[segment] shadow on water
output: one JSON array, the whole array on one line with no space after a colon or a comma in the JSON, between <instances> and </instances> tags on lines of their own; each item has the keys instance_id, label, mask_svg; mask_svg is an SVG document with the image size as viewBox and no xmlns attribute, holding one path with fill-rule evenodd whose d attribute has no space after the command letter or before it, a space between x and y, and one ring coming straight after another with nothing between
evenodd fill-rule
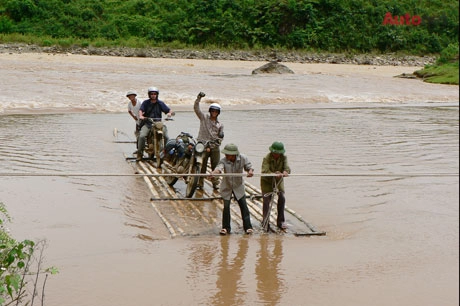
<instances>
[{"instance_id":1,"label":"shadow on water","mask_svg":"<svg viewBox=\"0 0 460 306\"><path fill-rule=\"evenodd\" d=\"M283 259L283 238L275 236L263 235L254 239L250 237L232 236L221 237L216 241L201 243L200 242L191 244L188 257L189 263L186 277L192 290L204 286L211 288L200 301L199 305L248 305L248 301L255 300L264 305L279 305L282 295L286 288L284 271L281 266Z\"/></svg>"}]
</instances>

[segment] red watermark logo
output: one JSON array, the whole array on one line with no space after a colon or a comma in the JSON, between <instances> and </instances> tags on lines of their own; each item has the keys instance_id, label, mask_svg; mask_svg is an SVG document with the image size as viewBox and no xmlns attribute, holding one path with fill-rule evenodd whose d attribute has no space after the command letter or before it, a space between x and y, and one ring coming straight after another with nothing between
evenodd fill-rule
<instances>
[{"instance_id":1,"label":"red watermark logo","mask_svg":"<svg viewBox=\"0 0 460 306\"><path fill-rule=\"evenodd\" d=\"M417 15L411 16L410 14L406 13L405 15L401 16L394 16L389 12L388 11L385 15L383 22L383 25L412 25L417 26L421 24L421 17Z\"/></svg>"}]
</instances>

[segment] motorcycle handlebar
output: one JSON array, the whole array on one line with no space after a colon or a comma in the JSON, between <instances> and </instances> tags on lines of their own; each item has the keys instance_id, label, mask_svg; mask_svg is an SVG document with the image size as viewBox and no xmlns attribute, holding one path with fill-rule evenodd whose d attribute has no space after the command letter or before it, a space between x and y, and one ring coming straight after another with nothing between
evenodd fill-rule
<instances>
[{"instance_id":1,"label":"motorcycle handlebar","mask_svg":"<svg viewBox=\"0 0 460 306\"><path fill-rule=\"evenodd\" d=\"M146 117L142 120L146 120L151 122L158 121L163 121L161 120L169 121L173 121L174 119L170 117L175 116L175 112L171 112L171 116L169 117L168 115L167 117L163 119L164 118L156 118Z\"/></svg>"},{"instance_id":2,"label":"motorcycle handlebar","mask_svg":"<svg viewBox=\"0 0 460 306\"><path fill-rule=\"evenodd\" d=\"M205 146L206 147L210 146L210 145L214 144L219 146L221 143L221 141L219 140L209 140L207 141L201 141Z\"/></svg>"},{"instance_id":3,"label":"motorcycle handlebar","mask_svg":"<svg viewBox=\"0 0 460 306\"><path fill-rule=\"evenodd\" d=\"M186 132L181 132L181 134L191 138L193 138L193 137L190 133Z\"/></svg>"},{"instance_id":4,"label":"motorcycle handlebar","mask_svg":"<svg viewBox=\"0 0 460 306\"><path fill-rule=\"evenodd\" d=\"M161 120L168 121L174 121L174 119L172 118L167 117L167 118L146 118L142 119L150 122L152 123L155 122L163 121Z\"/></svg>"}]
</instances>

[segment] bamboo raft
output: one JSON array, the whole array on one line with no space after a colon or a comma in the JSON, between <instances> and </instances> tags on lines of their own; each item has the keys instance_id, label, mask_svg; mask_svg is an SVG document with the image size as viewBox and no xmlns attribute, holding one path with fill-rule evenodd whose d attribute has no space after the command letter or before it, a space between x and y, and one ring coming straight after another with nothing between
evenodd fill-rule
<instances>
[{"instance_id":1,"label":"bamboo raft","mask_svg":"<svg viewBox=\"0 0 460 306\"><path fill-rule=\"evenodd\" d=\"M136 161L135 157L125 154L126 161L131 164L136 175L140 175L147 185L152 195L150 203L170 233L171 237L184 236L217 235L221 229L223 202L219 192L214 190L210 181L205 177L203 189L197 190L192 198L185 198L186 187L184 179L180 178L173 187L169 186L165 179L165 175L171 173L172 166L166 161L161 168L157 168L155 162L151 160ZM317 230L314 226L307 222L296 212L285 206L285 220L288 227L285 231L278 230L276 224L276 208L271 210L270 225L271 232L285 235L304 236L321 236L327 233ZM251 218L254 233L267 234L262 227L262 191L245 180L246 199ZM232 198L231 214L232 233L243 234L243 227L238 204ZM115 128L113 132L115 143L136 143L127 134ZM120 133L129 139L122 140L117 137Z\"/></svg>"},{"instance_id":2,"label":"bamboo raft","mask_svg":"<svg viewBox=\"0 0 460 306\"><path fill-rule=\"evenodd\" d=\"M164 177L170 172L171 165L166 162L163 163L161 168L157 168L155 161L147 160L136 162L133 157L125 156L127 161L132 165L136 174L146 174L142 176L152 195L150 202L152 206L170 232L171 237L184 236L217 235L221 227L223 202L218 191L213 190L211 182L205 177L203 188L196 191L192 199L184 196L186 187L184 179L180 178L173 187L169 186ZM282 231L276 228L276 208L272 209L270 220L271 232L285 235L304 236L325 235L326 233L318 230L286 205L285 212L285 217L288 228ZM246 198L251 217L251 222L255 233L266 234L262 226L262 195L260 190L245 180ZM241 215L238 204L232 198L231 211L232 233L243 233Z\"/></svg>"}]
</instances>

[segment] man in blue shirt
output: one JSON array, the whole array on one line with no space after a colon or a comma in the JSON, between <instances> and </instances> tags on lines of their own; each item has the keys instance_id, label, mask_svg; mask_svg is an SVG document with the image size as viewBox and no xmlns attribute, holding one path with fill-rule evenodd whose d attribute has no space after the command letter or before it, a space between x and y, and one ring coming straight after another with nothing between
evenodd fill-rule
<instances>
[{"instance_id":1,"label":"man in blue shirt","mask_svg":"<svg viewBox=\"0 0 460 306\"><path fill-rule=\"evenodd\" d=\"M139 110L139 115L138 117L141 122L141 128L138 140L138 146L137 161L142 160L147 136L153 124L146 118L151 118L155 121L161 121L162 117L162 113L167 114L168 118L172 116L172 112L170 108L162 101L158 99L159 93L158 88L154 87L150 87L148 90L148 95L149 99L143 101ZM167 129L165 125L163 125L163 131L165 139L165 144L168 140Z\"/></svg>"}]
</instances>

